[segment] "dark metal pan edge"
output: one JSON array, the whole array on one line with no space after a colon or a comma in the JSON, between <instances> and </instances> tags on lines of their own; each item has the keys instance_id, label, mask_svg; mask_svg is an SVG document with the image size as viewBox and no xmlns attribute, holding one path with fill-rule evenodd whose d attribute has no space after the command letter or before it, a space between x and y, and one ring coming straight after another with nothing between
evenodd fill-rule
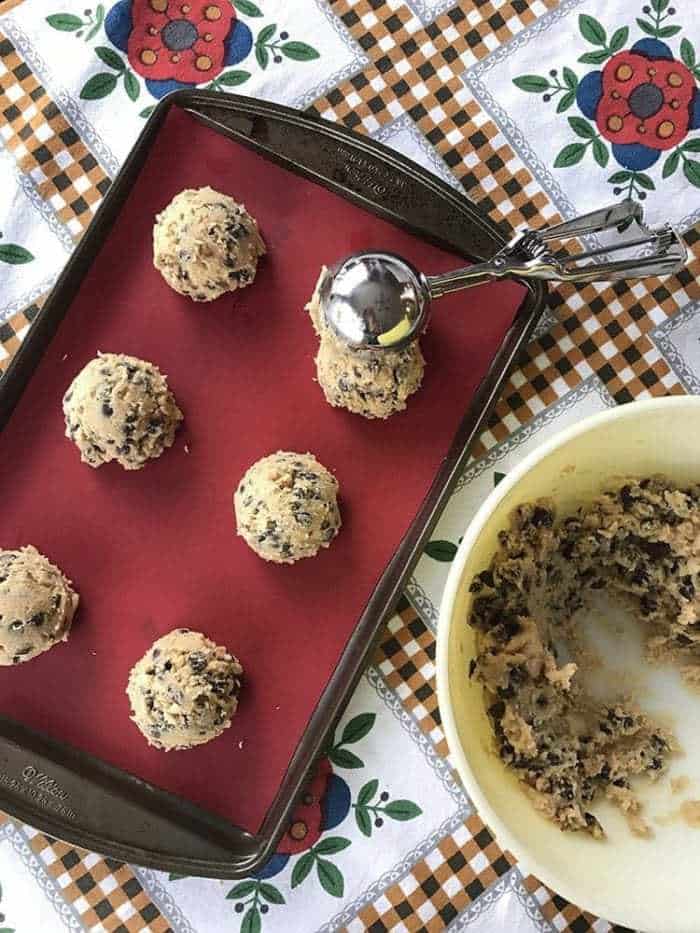
<instances>
[{"instance_id":1,"label":"dark metal pan edge","mask_svg":"<svg viewBox=\"0 0 700 933\"><path fill-rule=\"evenodd\" d=\"M453 204L473 222L472 228L461 227L461 254L474 261L488 259L512 232L494 221L479 208L443 180L427 171L400 153L370 138L302 112L275 104L276 120L284 124L286 132L301 130L308 135L309 128L320 139L337 143L336 150L323 153L323 172L315 171L247 132L233 119L226 125L227 115L248 116L253 121L256 116L264 116L269 105L250 98L204 91L183 92L173 95L177 104L181 93L183 108L211 127L227 134L244 144L250 145L258 151L264 151L271 160L336 192L352 202L404 227L444 248L455 249L455 240L445 233L444 229L426 236L424 214L427 204L406 204L407 196L416 193L391 185L390 169L394 169L404 177L420 182L420 194L432 193ZM344 143L375 161L380 157L385 169L378 178L388 183L382 191L375 175L348 174L349 166L345 162ZM407 206L412 215L419 215L420 223L412 224L407 218Z\"/></svg>"},{"instance_id":2,"label":"dark metal pan edge","mask_svg":"<svg viewBox=\"0 0 700 933\"><path fill-rule=\"evenodd\" d=\"M224 878L241 877L258 869L274 851L314 762L323 749L365 667L382 630L468 458L469 449L495 404L504 378L545 307L546 286L528 286L528 292L468 410L447 455L415 519L372 594L308 724L258 836L251 836L224 820L120 770L0 716L0 804L6 811L53 835L118 858L166 870ZM266 157L318 182L379 215L467 257L482 259L505 241L502 230L475 206L439 179L395 152L348 130L280 105L209 92L179 91L160 102L144 128L83 239L66 266L28 336L10 366L0 389L0 429L6 422L78 288L89 265L105 239L170 107L180 106L220 131L226 131L211 115L211 109L268 122L283 133L284 125L346 147L374 166L387 166L411 180L416 189L440 204L453 223L455 212L464 216L465 228L446 237L444 227L427 231L405 206L379 191L361 178L348 179L331 163L331 178L303 166L287 149L277 150L232 128L227 133ZM27 785L26 774L60 771L81 799L89 802L92 828L55 816L2 779L11 763L14 774ZM149 845L133 843L103 829L111 824L101 805L117 816L128 809L135 839L146 836ZM172 849L184 831L187 855ZM142 810L140 819L128 808Z\"/></svg>"}]
</instances>

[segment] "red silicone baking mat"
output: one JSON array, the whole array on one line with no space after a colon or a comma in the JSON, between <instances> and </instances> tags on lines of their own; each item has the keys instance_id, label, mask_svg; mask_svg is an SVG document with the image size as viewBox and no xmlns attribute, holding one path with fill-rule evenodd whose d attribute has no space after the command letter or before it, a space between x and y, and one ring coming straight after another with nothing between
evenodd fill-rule
<instances>
[{"instance_id":1,"label":"red silicone baking mat","mask_svg":"<svg viewBox=\"0 0 700 933\"><path fill-rule=\"evenodd\" d=\"M303 307L312 292L320 266L357 249L389 248L428 272L444 271L460 261L205 127L183 111L173 110L167 117L128 200L5 430L0 434L1 548L33 544L65 570L81 593L81 606L69 642L30 662L0 671L0 711L213 811L251 831L258 829L317 701L374 586L418 509L479 383L522 300L524 288L501 282L440 300L423 344L427 363L424 385L404 413L380 423L328 407L314 378L317 341ZM150 748L130 720L125 687L130 668L156 638L179 625L202 631L237 654L246 668L246 681L237 718L221 738L194 750L166 753ZM126 472L114 463L95 470L80 462L77 450L65 436L60 400L73 375L100 350L132 354L155 362L166 373L186 419L173 448L138 472ZM182 188L209 185L236 196L257 217L269 251L252 287L210 304L196 304L170 290L152 265L153 216ZM312 451L340 480L343 529L328 551L291 567L263 563L235 534L231 492L250 463L277 449Z\"/></svg>"}]
</instances>

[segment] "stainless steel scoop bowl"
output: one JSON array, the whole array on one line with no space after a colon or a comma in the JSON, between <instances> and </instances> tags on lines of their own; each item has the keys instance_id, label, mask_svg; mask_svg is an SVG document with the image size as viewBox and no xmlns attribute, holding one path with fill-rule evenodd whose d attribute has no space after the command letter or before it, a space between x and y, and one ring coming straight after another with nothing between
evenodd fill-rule
<instances>
[{"instance_id":1,"label":"stainless steel scoop bowl","mask_svg":"<svg viewBox=\"0 0 700 933\"><path fill-rule=\"evenodd\" d=\"M425 275L402 257L383 251L362 252L349 256L331 268L322 283L319 294L321 309L327 323L341 340L352 348L379 351L404 347L419 336L429 323L432 301L446 294L505 277L534 278L552 281L593 282L671 274L680 270L687 259L687 250L678 233L668 224L654 231L643 224L643 209L637 202L626 201L542 230L520 232L489 261L435 276ZM635 221L643 235L574 254L550 249L549 242L628 225ZM635 248L637 255L608 260L608 255Z\"/></svg>"}]
</instances>

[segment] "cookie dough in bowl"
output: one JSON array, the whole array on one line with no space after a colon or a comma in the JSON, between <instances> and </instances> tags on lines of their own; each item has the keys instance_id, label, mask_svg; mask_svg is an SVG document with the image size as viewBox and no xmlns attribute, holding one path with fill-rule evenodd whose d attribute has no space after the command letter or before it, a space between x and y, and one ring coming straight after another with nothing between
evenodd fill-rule
<instances>
[{"instance_id":1,"label":"cookie dough in bowl","mask_svg":"<svg viewBox=\"0 0 700 933\"><path fill-rule=\"evenodd\" d=\"M134 722L150 744L165 751L190 748L210 741L228 728L237 709L243 671L242 664L223 647L216 645L201 633L184 628L179 628L158 639L149 650L135 665L130 674L127 689Z\"/></svg>"},{"instance_id":2,"label":"cookie dough in bowl","mask_svg":"<svg viewBox=\"0 0 700 933\"><path fill-rule=\"evenodd\" d=\"M199 189L186 189L178 194L157 217L153 232L154 264L172 289L199 302L211 301L226 293L250 285L255 278L258 261L266 250L255 219L234 199L207 186Z\"/></svg>"},{"instance_id":3,"label":"cookie dough in bowl","mask_svg":"<svg viewBox=\"0 0 700 933\"><path fill-rule=\"evenodd\" d=\"M510 528L499 535L499 548L490 564L472 580L469 591L475 595L468 621L477 632L477 654L470 664L469 676L482 684L498 757L517 775L536 807L563 830L581 830L602 839L605 828L591 811L594 803L604 796L622 809L635 833L646 836L652 829L641 815L634 780L640 774L657 781L664 772L674 739L660 724L643 715L631 700L600 703L587 693L574 660L558 660L564 645L569 658L577 658L587 593L606 589L639 601L634 607L640 622L649 621L649 642L687 653L696 670L700 655L690 653L691 639L688 635L698 620L695 592L700 552L687 547L688 536L696 537L700 516L700 487L684 491L659 478L629 482L603 495L559 523L548 499L518 506L512 514ZM675 548L661 539L664 535L678 540Z\"/></svg>"},{"instance_id":4,"label":"cookie dough in bowl","mask_svg":"<svg viewBox=\"0 0 700 933\"><path fill-rule=\"evenodd\" d=\"M531 576L535 571L526 549L512 550L513 516L526 503L523 523L540 526L530 533L542 558L549 552L547 517L533 510L551 502L554 533L581 508L589 526L606 515L604 526L587 530L581 544L618 540L615 550L623 565L635 553L630 569L635 576L641 552L637 531L663 539L662 522L641 514L659 492L653 481L642 490L641 480L662 476L677 490L689 490L700 481L696 438L700 435L700 397L670 397L615 407L570 424L552 435L535 431L536 446L519 462L510 448L504 478L477 507L452 563L440 610L436 657L438 701L452 760L479 815L495 834L498 845L513 852L523 868L568 900L623 927L668 933L688 933L700 929L700 906L687 896L700 873L700 835L685 816L693 799L700 799L700 745L697 734L700 694L684 680L681 670L687 659L660 664L650 663L648 638L659 617L641 618L641 596L595 587L592 575L582 618L594 639L581 647L591 650L589 668L582 657L572 680L580 678L597 709L609 708L597 721L598 732L581 731L579 741L588 737L607 754L616 746L653 753L643 773L658 779L622 775L621 797L627 797L626 779L650 833L643 837L631 833L623 807L600 792L584 807L598 822L606 838L595 839L592 826L568 833L535 807L516 771L500 758L493 728L499 707L489 717L483 681L469 669L492 644L468 622L478 599L503 592L485 577L481 591L469 590L503 547L511 552L503 565L506 573L520 566ZM532 701L541 696L537 664L558 683L549 683L554 710L571 670L563 638L553 639L554 652L543 638L541 651L527 622L518 632L504 625L502 648L532 655ZM507 695L500 721L520 759L528 758L528 733L516 716L506 715ZM663 551L657 557L647 552L639 570L655 569L669 575L681 570ZM629 493L641 525L628 542L622 538ZM487 460L482 482L489 482L491 469L504 469L498 459ZM541 600L530 605L530 617L548 618ZM586 569L578 554L554 564ZM671 754L654 736L664 741L673 736L679 752ZM606 782L605 761L600 761L593 780ZM671 512L681 507L678 497L671 495ZM678 540L689 529L673 524ZM564 575L559 594L571 592ZM566 763L553 760L547 764L554 771ZM452 514L454 540L461 534ZM502 683L506 694L520 685ZM585 753L591 767L598 756ZM562 798L571 789L561 784ZM630 744L621 744L627 730ZM653 596L654 579L646 594ZM605 508L595 505L604 496ZM627 765L617 756L614 765Z\"/></svg>"},{"instance_id":5,"label":"cookie dough in bowl","mask_svg":"<svg viewBox=\"0 0 700 933\"><path fill-rule=\"evenodd\" d=\"M17 550L0 550L0 665L7 666L27 661L46 651L59 642L67 640L79 600L78 595L60 569L32 546L27 546Z\"/></svg>"},{"instance_id":6,"label":"cookie dough in bowl","mask_svg":"<svg viewBox=\"0 0 700 933\"><path fill-rule=\"evenodd\" d=\"M139 470L151 459L157 458L173 444L176 431L183 417L165 377L153 363L121 354L99 353L75 378L62 399L66 426L66 436L73 440L80 451L82 461L95 468L113 460L127 470Z\"/></svg>"},{"instance_id":7,"label":"cookie dough in bowl","mask_svg":"<svg viewBox=\"0 0 700 933\"><path fill-rule=\"evenodd\" d=\"M242 479L234 494L234 507L238 533L259 556L266 560L278 563L293 563L301 559L315 556L321 548L328 548L341 527L341 518L337 501L338 481L312 454L279 451L258 461L250 467Z\"/></svg>"}]
</instances>

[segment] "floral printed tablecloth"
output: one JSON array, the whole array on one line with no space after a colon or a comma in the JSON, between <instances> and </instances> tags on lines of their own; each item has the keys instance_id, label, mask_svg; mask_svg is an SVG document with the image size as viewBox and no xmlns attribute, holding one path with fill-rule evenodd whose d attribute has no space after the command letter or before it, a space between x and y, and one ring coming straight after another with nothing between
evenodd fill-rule
<instances>
[{"instance_id":1,"label":"floral printed tablecloth","mask_svg":"<svg viewBox=\"0 0 700 933\"><path fill-rule=\"evenodd\" d=\"M696 6L689 0L233 0L1 0L0 5L0 371L5 369L156 101L174 88L194 84L278 100L371 135L419 162L483 205L493 218L511 227L544 225L629 194L644 201L651 221L672 220L684 230L692 261L678 276L631 285L565 287L554 292L538 334L519 362L335 736L276 856L257 877L234 883L179 877L123 864L73 848L6 818L0 827L1 933L51 933L60 929L191 933L364 930L575 931L612 929L523 873L510 854L501 850L456 779L441 727L434 682L436 608L457 541L482 498L521 457L554 431L591 413L649 396L700 391L700 325L695 320L700 260L700 42Z\"/></svg>"}]
</instances>

